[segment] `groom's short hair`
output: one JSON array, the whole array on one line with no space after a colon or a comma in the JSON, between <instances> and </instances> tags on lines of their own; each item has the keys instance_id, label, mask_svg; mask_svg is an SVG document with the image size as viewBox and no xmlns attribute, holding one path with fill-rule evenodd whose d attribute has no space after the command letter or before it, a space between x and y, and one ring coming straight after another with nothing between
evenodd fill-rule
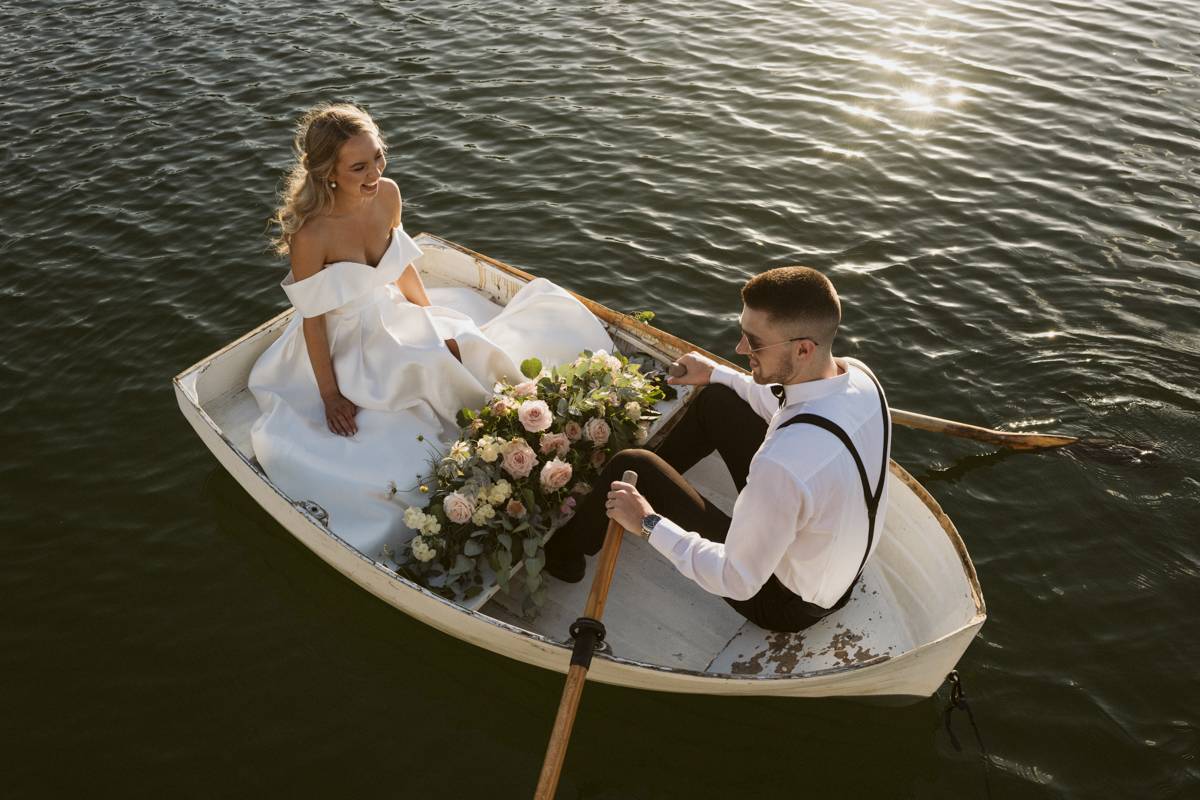
<instances>
[{"instance_id":1,"label":"groom's short hair","mask_svg":"<svg viewBox=\"0 0 1200 800\"><path fill-rule=\"evenodd\" d=\"M786 266L768 270L753 277L741 289L742 300L747 307L766 313L773 323L787 327L794 335L809 335L818 340L823 347L832 343L841 320L841 305L836 291L830 280L818 270L800 266Z\"/></svg>"}]
</instances>

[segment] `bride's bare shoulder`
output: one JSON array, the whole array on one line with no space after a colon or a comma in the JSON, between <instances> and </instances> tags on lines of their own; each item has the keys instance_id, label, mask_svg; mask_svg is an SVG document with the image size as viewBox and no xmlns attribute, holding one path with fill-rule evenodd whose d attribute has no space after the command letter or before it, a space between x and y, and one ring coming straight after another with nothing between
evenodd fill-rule
<instances>
[{"instance_id":1,"label":"bride's bare shoulder","mask_svg":"<svg viewBox=\"0 0 1200 800\"><path fill-rule=\"evenodd\" d=\"M300 281L319 272L325 265L325 255L326 223L319 218L309 218L293 236L290 245L291 270L295 281Z\"/></svg>"},{"instance_id":2,"label":"bride's bare shoulder","mask_svg":"<svg viewBox=\"0 0 1200 800\"><path fill-rule=\"evenodd\" d=\"M400 224L401 217L402 201L400 191L397 183L392 179L381 177L380 181L381 195L387 204L387 207L390 214L392 226L394 227Z\"/></svg>"}]
</instances>

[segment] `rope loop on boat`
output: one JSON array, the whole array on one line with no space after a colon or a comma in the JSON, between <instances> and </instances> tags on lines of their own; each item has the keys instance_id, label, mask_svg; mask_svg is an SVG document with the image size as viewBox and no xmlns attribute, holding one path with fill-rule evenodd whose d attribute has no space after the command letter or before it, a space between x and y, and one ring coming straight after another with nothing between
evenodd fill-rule
<instances>
[{"instance_id":1,"label":"rope loop on boat","mask_svg":"<svg viewBox=\"0 0 1200 800\"><path fill-rule=\"evenodd\" d=\"M570 664L582 666L586 669L590 664L594 652L603 648L606 631L605 626L599 620L588 617L579 617L571 626L569 630L574 643Z\"/></svg>"},{"instance_id":2,"label":"rope loop on boat","mask_svg":"<svg viewBox=\"0 0 1200 800\"><path fill-rule=\"evenodd\" d=\"M948 675L946 680L950 683L950 695L949 702L944 711L944 725L952 745L956 752L962 752L962 747L951 726L953 712L957 709L965 711L976 739L984 764L984 777L987 796L991 798L989 772L989 757L971 708L967 701L961 678L956 670L952 670Z\"/></svg>"}]
</instances>

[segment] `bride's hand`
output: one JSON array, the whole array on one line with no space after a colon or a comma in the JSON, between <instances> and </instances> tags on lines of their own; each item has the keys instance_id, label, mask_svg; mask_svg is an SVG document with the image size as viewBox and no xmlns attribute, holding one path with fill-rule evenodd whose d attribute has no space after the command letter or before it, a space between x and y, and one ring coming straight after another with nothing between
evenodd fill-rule
<instances>
[{"instance_id":1,"label":"bride's hand","mask_svg":"<svg viewBox=\"0 0 1200 800\"><path fill-rule=\"evenodd\" d=\"M354 435L357 431L355 419L358 409L356 405L344 397L339 391L322 397L328 426L330 431L338 435L347 436Z\"/></svg>"}]
</instances>

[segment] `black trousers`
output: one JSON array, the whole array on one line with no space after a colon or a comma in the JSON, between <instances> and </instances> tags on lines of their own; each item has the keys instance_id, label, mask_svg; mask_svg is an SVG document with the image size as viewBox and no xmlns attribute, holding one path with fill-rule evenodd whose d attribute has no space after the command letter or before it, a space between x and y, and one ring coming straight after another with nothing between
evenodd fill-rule
<instances>
[{"instance_id":1,"label":"black trousers","mask_svg":"<svg viewBox=\"0 0 1200 800\"><path fill-rule=\"evenodd\" d=\"M767 423L727 386L712 384L701 390L677 425L671 431L657 454L646 450L624 450L612 458L570 522L553 535L546 548L557 557L575 558L584 553L594 554L601 548L608 523L604 504L610 484L630 468L639 474L637 489L649 500L655 511L687 530L694 531L710 541L724 542L732 519L692 488L682 474L716 449L727 466L739 492L745 487L751 460L765 437ZM813 624L829 613L792 593L773 574L755 596L747 600L724 599L729 605L758 626L774 631L798 631Z\"/></svg>"}]
</instances>

